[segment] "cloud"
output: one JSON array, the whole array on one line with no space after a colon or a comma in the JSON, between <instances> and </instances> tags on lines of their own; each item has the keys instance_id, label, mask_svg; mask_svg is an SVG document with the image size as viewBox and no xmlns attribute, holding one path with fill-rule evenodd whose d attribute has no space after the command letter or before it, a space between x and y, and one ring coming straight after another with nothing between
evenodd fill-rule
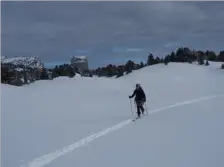
<instances>
[{"instance_id":1,"label":"cloud","mask_svg":"<svg viewBox=\"0 0 224 167\"><path fill-rule=\"evenodd\" d=\"M176 43L170 42L172 43L168 43L164 45L167 49L168 48L175 46L178 46L177 41Z\"/></svg>"},{"instance_id":2,"label":"cloud","mask_svg":"<svg viewBox=\"0 0 224 167\"><path fill-rule=\"evenodd\" d=\"M145 49L137 48L128 48L127 50L126 48L126 52L140 52L145 51Z\"/></svg>"},{"instance_id":3,"label":"cloud","mask_svg":"<svg viewBox=\"0 0 224 167\"><path fill-rule=\"evenodd\" d=\"M118 46L114 48L113 51L113 52L118 53L132 52L141 52L147 50L143 48L133 48L119 47Z\"/></svg>"},{"instance_id":4,"label":"cloud","mask_svg":"<svg viewBox=\"0 0 224 167\"><path fill-rule=\"evenodd\" d=\"M155 52L166 52L173 47L172 43L182 44L186 44L195 48L204 48L208 47L218 50L223 48L222 44L224 37L224 2L180 2L174 1L170 2L152 1L148 1L136 2L138 1L122 2L116 1L112 2L102 1L98 2L58 1L41 1L37 2L25 1L16 1L14 2L8 1L1 2L2 29L2 55L8 56L25 55L39 55L44 61L59 61L64 60L78 52L86 49L76 49L79 48L88 48L88 54L94 62L109 60L113 61L114 53L119 53L119 48L113 49L117 47L128 46L125 48L121 48L122 51L128 51L129 56L137 54L138 47L148 52L148 48ZM145 52L141 51L142 55Z\"/></svg>"},{"instance_id":5,"label":"cloud","mask_svg":"<svg viewBox=\"0 0 224 167\"><path fill-rule=\"evenodd\" d=\"M90 51L86 50L76 50L76 53L88 53Z\"/></svg>"}]
</instances>

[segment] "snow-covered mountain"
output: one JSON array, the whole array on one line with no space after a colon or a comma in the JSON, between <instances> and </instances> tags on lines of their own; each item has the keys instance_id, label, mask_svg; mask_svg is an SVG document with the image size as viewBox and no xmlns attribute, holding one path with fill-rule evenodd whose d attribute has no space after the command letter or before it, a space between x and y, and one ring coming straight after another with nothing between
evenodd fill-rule
<instances>
[{"instance_id":1,"label":"snow-covered mountain","mask_svg":"<svg viewBox=\"0 0 224 167\"><path fill-rule=\"evenodd\" d=\"M209 67L185 63L170 63L166 66L162 64L155 65L143 68L130 74L117 79L113 78L100 78L96 77L88 78L77 76L73 78L60 77L50 81L38 81L28 86L22 87L15 87L2 84L1 119L1 158L2 166L7 167L17 166L24 167L75 167L113 167L117 166L124 167L143 167L147 166L158 167L224 167L223 157L224 153L224 138L223 127L224 109L223 105L224 97L224 92L223 88L224 78L223 72L216 63L211 62ZM141 83L147 97L147 107L149 115L132 123L131 104L132 112L136 111L135 105L127 97L132 94L136 83Z\"/></svg>"},{"instance_id":2,"label":"snow-covered mountain","mask_svg":"<svg viewBox=\"0 0 224 167\"><path fill-rule=\"evenodd\" d=\"M35 68L42 68L44 67L44 63L38 58L40 57L13 57L11 58L1 57L1 63L6 64L12 64L17 66L18 65L22 65L26 67Z\"/></svg>"},{"instance_id":3,"label":"snow-covered mountain","mask_svg":"<svg viewBox=\"0 0 224 167\"><path fill-rule=\"evenodd\" d=\"M78 69L82 71L88 70L89 66L88 68L88 61L86 56L73 56L71 59L71 64L73 67Z\"/></svg>"},{"instance_id":4,"label":"snow-covered mountain","mask_svg":"<svg viewBox=\"0 0 224 167\"><path fill-rule=\"evenodd\" d=\"M85 56L75 56L71 57L71 62L74 63L78 63L79 62L80 63L87 62L87 57Z\"/></svg>"}]
</instances>

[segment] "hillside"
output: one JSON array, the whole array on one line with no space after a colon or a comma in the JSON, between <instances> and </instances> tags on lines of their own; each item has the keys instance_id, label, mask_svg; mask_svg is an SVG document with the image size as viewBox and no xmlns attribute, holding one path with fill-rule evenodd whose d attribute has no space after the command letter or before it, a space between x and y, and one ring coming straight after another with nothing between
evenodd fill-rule
<instances>
[{"instance_id":1,"label":"hillside","mask_svg":"<svg viewBox=\"0 0 224 167\"><path fill-rule=\"evenodd\" d=\"M64 166L69 167L80 166L84 167L101 166L113 167L118 166L134 167L138 166L169 167L187 167L191 166L202 167L222 167L224 163L222 158L224 147L223 143L224 137L222 130L224 113L223 112L224 91L223 90L224 76L219 64L213 63L208 67L185 63L169 63L168 67L161 64L146 67L120 78L100 78L96 77L88 78L77 76L73 78L63 77L45 81L37 81L33 84L22 87L16 87L2 84L2 114L2 166L7 167L15 166L28 167L59 167ZM147 106L149 115L133 123L131 119L130 102L128 97L132 92L136 83L141 84L147 96ZM133 111L137 110L132 103Z\"/></svg>"}]
</instances>

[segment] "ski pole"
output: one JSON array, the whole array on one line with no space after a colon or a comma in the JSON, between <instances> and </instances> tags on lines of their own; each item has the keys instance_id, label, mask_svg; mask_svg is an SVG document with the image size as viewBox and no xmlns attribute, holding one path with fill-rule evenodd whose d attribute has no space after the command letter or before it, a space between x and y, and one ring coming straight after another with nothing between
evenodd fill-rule
<instances>
[{"instance_id":1,"label":"ski pole","mask_svg":"<svg viewBox=\"0 0 224 167\"><path fill-rule=\"evenodd\" d=\"M147 104L145 102L145 106L147 115L148 115Z\"/></svg>"},{"instance_id":2,"label":"ski pole","mask_svg":"<svg viewBox=\"0 0 224 167\"><path fill-rule=\"evenodd\" d=\"M133 116L132 105L131 99L130 98L130 103L132 116Z\"/></svg>"}]
</instances>

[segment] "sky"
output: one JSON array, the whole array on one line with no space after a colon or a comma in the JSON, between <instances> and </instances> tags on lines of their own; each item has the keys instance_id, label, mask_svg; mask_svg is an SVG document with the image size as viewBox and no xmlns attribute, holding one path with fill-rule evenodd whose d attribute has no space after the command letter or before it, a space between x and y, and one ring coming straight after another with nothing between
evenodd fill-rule
<instances>
[{"instance_id":1,"label":"sky","mask_svg":"<svg viewBox=\"0 0 224 167\"><path fill-rule=\"evenodd\" d=\"M133 60L137 62L146 61L149 53L159 57L163 57L167 54L179 47L185 46L193 49L202 50L213 50L217 52L224 50L223 46L224 40L224 2L183 2L179 1L167 2L145 1L139 2L135 1L129 2L122 1L107 2L97 1L99 2L53 1L44 2L20 1L1 1L1 56L13 57L16 56L39 56L42 61L47 65L51 65L65 63L69 63L72 56L84 55L88 57L89 65L92 68L109 64L120 64L124 63L128 60Z\"/></svg>"}]
</instances>

